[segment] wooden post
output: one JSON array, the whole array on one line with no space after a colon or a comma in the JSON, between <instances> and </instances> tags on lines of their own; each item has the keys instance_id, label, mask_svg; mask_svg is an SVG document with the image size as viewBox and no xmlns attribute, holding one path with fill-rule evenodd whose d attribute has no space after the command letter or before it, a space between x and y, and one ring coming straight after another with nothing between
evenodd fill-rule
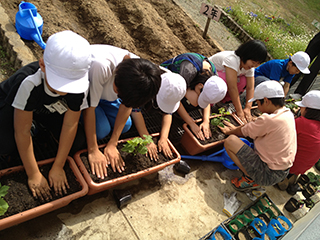
<instances>
[{"instance_id":1,"label":"wooden post","mask_svg":"<svg viewBox=\"0 0 320 240\"><path fill-rule=\"evenodd\" d=\"M209 18L207 18L207 20L205 28L203 34L203 38L206 38L207 33L211 19Z\"/></svg>"}]
</instances>

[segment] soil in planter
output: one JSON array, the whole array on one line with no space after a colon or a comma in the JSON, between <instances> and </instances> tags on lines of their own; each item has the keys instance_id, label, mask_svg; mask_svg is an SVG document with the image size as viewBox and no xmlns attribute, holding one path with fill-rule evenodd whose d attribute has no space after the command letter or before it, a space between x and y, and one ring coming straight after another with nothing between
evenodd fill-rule
<instances>
[{"instance_id":1,"label":"soil in planter","mask_svg":"<svg viewBox=\"0 0 320 240\"><path fill-rule=\"evenodd\" d=\"M80 157L86 168L90 176L94 182L99 183L103 182L123 176L138 172L161 164L173 160L166 157L161 153L158 153L159 159L156 161L152 160L147 156L139 153L135 156L126 152L121 151L125 142L118 144L117 148L121 155L125 163L125 170L121 173L117 172L113 172L111 166L108 166L107 171L108 176L103 179L99 178L95 175L92 174L88 158L88 152L81 153ZM153 137L153 141L157 146L158 139L159 138ZM99 150L103 152L103 148ZM174 156L173 159L177 157L178 156Z\"/></svg>"},{"instance_id":2,"label":"soil in planter","mask_svg":"<svg viewBox=\"0 0 320 240\"><path fill-rule=\"evenodd\" d=\"M7 194L4 198L9 205L7 212L2 216L0 216L0 219L2 219L22 212L36 207L46 203L41 201L40 199L34 199L31 192L28 187L26 171L21 171L17 172L14 172L0 178L1 185L6 185L10 187ZM75 176L70 167L68 162L66 162L64 169L70 187L67 191L67 194L63 196L74 194L73 193L81 191L82 188L79 182L77 181ZM48 179L48 175L52 165L52 163L40 167L40 170L46 179ZM56 196L51 190L52 198L49 202L64 197L62 196Z\"/></svg>"},{"instance_id":3,"label":"soil in planter","mask_svg":"<svg viewBox=\"0 0 320 240\"><path fill-rule=\"evenodd\" d=\"M198 139L201 144L204 145L214 142L222 140L226 138L228 136L222 132L219 127L214 127L214 126L210 124L210 127L212 135L209 139L203 140ZM239 124L232 116L228 115L227 115L223 117L229 119L232 124L236 126L239 126ZM199 125L202 123L200 122L197 124ZM192 132L189 126L188 127L191 132Z\"/></svg>"},{"instance_id":4,"label":"soil in planter","mask_svg":"<svg viewBox=\"0 0 320 240\"><path fill-rule=\"evenodd\" d=\"M262 112L257 108L253 108L255 109L251 109L251 115L255 118L256 118L262 115Z\"/></svg>"}]
</instances>

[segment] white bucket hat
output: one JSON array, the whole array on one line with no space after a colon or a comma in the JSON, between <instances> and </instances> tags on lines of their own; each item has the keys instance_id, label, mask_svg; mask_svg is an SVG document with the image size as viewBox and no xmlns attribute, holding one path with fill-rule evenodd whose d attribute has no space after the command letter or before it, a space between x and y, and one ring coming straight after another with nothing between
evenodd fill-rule
<instances>
[{"instance_id":1,"label":"white bucket hat","mask_svg":"<svg viewBox=\"0 0 320 240\"><path fill-rule=\"evenodd\" d=\"M264 99L265 97L268 98L280 98L285 96L284 93L283 87L282 86L279 82L274 80L269 80L271 81L266 81L261 83L255 88L254 93L254 97L247 102L252 102L256 100Z\"/></svg>"},{"instance_id":2,"label":"white bucket hat","mask_svg":"<svg viewBox=\"0 0 320 240\"><path fill-rule=\"evenodd\" d=\"M221 101L225 96L227 92L227 85L225 81L221 78L217 76L211 76L205 83L201 93L200 94L198 100L198 104L201 108L205 108L210 104L214 104Z\"/></svg>"},{"instance_id":3,"label":"white bucket hat","mask_svg":"<svg viewBox=\"0 0 320 240\"><path fill-rule=\"evenodd\" d=\"M320 110L320 91L318 90L314 90L310 91L306 94L303 96L302 101L299 101L295 103L297 105L301 107L306 107L314 109Z\"/></svg>"},{"instance_id":4,"label":"white bucket hat","mask_svg":"<svg viewBox=\"0 0 320 240\"><path fill-rule=\"evenodd\" d=\"M161 85L158 93L156 96L157 103L159 107L163 112L168 113L174 113L179 107L181 99L185 96L187 87L186 82L182 76L176 73L168 72L161 74Z\"/></svg>"},{"instance_id":5,"label":"white bucket hat","mask_svg":"<svg viewBox=\"0 0 320 240\"><path fill-rule=\"evenodd\" d=\"M309 74L310 73L310 69L309 71L308 67L310 63L310 58L308 54L306 52L298 51L298 52L294 54L291 58L291 59L299 70L303 73L305 74Z\"/></svg>"},{"instance_id":6,"label":"white bucket hat","mask_svg":"<svg viewBox=\"0 0 320 240\"><path fill-rule=\"evenodd\" d=\"M89 85L88 73L91 63L91 56L90 45L88 41L76 33L67 30L67 31L58 32L49 37L44 52L44 59L46 75L48 83L54 90L67 93L83 93L88 89Z\"/></svg>"}]
</instances>

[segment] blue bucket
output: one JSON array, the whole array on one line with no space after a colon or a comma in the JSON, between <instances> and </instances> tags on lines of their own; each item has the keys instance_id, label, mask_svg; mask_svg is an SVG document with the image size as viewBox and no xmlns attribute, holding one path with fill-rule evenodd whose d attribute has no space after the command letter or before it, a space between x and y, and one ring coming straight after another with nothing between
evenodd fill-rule
<instances>
[{"instance_id":1,"label":"blue bucket","mask_svg":"<svg viewBox=\"0 0 320 240\"><path fill-rule=\"evenodd\" d=\"M37 9L34 4L22 1L19 5L19 10L16 14L15 20L16 20L15 26L18 33L21 37L22 38L26 40L33 40L44 50L46 45L43 41L41 36L42 34L43 24L43 20L39 13L37 13Z\"/></svg>"}]
</instances>

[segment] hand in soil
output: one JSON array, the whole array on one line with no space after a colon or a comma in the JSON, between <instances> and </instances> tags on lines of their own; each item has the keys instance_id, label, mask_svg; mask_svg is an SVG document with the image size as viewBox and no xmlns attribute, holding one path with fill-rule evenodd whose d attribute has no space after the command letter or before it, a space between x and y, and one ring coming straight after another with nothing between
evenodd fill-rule
<instances>
[{"instance_id":1,"label":"hand in soil","mask_svg":"<svg viewBox=\"0 0 320 240\"><path fill-rule=\"evenodd\" d=\"M248 122L252 121L251 109L247 108L246 108L242 111L244 111L244 115L246 119L247 123Z\"/></svg>"},{"instance_id":2,"label":"hand in soil","mask_svg":"<svg viewBox=\"0 0 320 240\"><path fill-rule=\"evenodd\" d=\"M243 111L239 112L236 112L236 114L244 124L248 122L247 121Z\"/></svg>"},{"instance_id":3,"label":"hand in soil","mask_svg":"<svg viewBox=\"0 0 320 240\"><path fill-rule=\"evenodd\" d=\"M111 166L113 171L116 172L116 168L120 174L123 170L124 171L125 162L123 160L116 146L110 145L108 143L104 150L104 153L106 157L108 162L109 162Z\"/></svg>"},{"instance_id":4,"label":"hand in soil","mask_svg":"<svg viewBox=\"0 0 320 240\"><path fill-rule=\"evenodd\" d=\"M208 139L212 136L212 133L210 128L210 124L209 122L207 123L202 123L200 124L200 128L203 133L205 138Z\"/></svg>"},{"instance_id":5,"label":"hand in soil","mask_svg":"<svg viewBox=\"0 0 320 240\"><path fill-rule=\"evenodd\" d=\"M172 152L168 144L167 140L163 140L160 138L158 142L158 146L159 152L162 152L167 158L172 159L173 157L173 156Z\"/></svg>"},{"instance_id":6,"label":"hand in soil","mask_svg":"<svg viewBox=\"0 0 320 240\"><path fill-rule=\"evenodd\" d=\"M189 126L191 130L197 138L201 140L205 140L205 138L203 132L202 132L200 127L195 123L190 124Z\"/></svg>"},{"instance_id":7,"label":"hand in soil","mask_svg":"<svg viewBox=\"0 0 320 240\"><path fill-rule=\"evenodd\" d=\"M67 194L67 192L66 188L70 188L66 177L65 172L63 169L58 167L52 166L51 170L50 170L48 178L49 178L50 187L54 189L56 196L61 195L59 196L63 196L63 192L65 194Z\"/></svg>"},{"instance_id":8,"label":"hand in soil","mask_svg":"<svg viewBox=\"0 0 320 240\"><path fill-rule=\"evenodd\" d=\"M34 198L38 199L39 198L42 200L40 201L45 201L43 200L50 201L48 200L53 198L52 197L50 191L51 190L45 177L39 172L39 173L32 176L28 178L28 184Z\"/></svg>"},{"instance_id":9,"label":"hand in soil","mask_svg":"<svg viewBox=\"0 0 320 240\"><path fill-rule=\"evenodd\" d=\"M237 128L237 127L233 125L233 124L229 122L224 120L223 122L224 126L225 127L218 126L223 133L227 135L229 135L229 132L236 128Z\"/></svg>"},{"instance_id":10,"label":"hand in soil","mask_svg":"<svg viewBox=\"0 0 320 240\"><path fill-rule=\"evenodd\" d=\"M148 151L147 155L149 155L150 159L156 161L157 161L159 157L158 158L158 154L157 145L156 147L155 143L152 142L147 145Z\"/></svg>"},{"instance_id":11,"label":"hand in soil","mask_svg":"<svg viewBox=\"0 0 320 240\"><path fill-rule=\"evenodd\" d=\"M104 177L107 177L107 171L108 163L105 155L98 149L97 149L92 152L88 153L88 157L92 173L93 174L97 176L99 178L104 179Z\"/></svg>"}]
</instances>

